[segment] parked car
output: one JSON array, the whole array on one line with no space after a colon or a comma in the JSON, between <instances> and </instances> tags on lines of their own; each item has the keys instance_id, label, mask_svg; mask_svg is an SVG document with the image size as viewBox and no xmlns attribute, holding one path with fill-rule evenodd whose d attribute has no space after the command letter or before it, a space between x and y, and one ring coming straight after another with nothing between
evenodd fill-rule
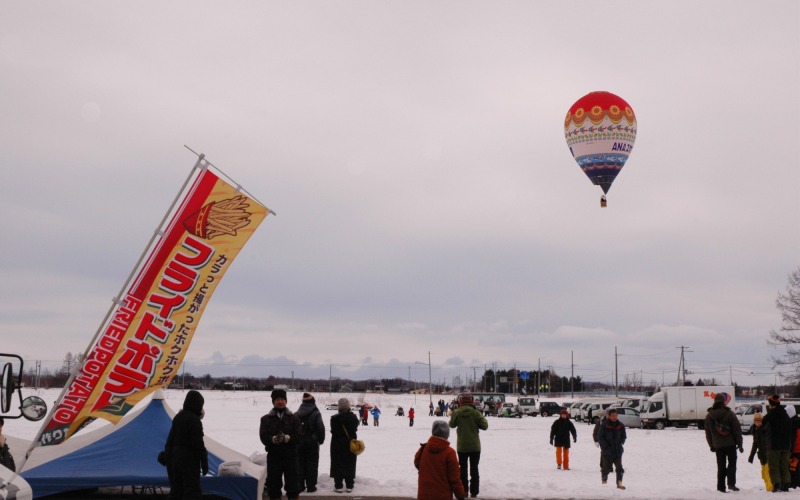
<instances>
[{"instance_id":1,"label":"parked car","mask_svg":"<svg viewBox=\"0 0 800 500\"><path fill-rule=\"evenodd\" d=\"M330 403L326 405L325 404L325 409L328 410L338 410L338 404L336 403Z\"/></svg>"},{"instance_id":2,"label":"parked car","mask_svg":"<svg viewBox=\"0 0 800 500\"><path fill-rule=\"evenodd\" d=\"M535 416L539 416L539 409L536 403L536 398L532 397L519 397L517 406L520 412L526 415Z\"/></svg>"},{"instance_id":3,"label":"parked car","mask_svg":"<svg viewBox=\"0 0 800 500\"><path fill-rule=\"evenodd\" d=\"M639 416L639 412L633 408L623 407L617 407L618 420L623 423L627 427L632 427L641 428L642 426L641 420Z\"/></svg>"},{"instance_id":4,"label":"parked car","mask_svg":"<svg viewBox=\"0 0 800 500\"><path fill-rule=\"evenodd\" d=\"M574 402L567 406L567 410L569 411L571 419L575 420L578 414L580 407L580 406L584 403L580 400Z\"/></svg>"},{"instance_id":5,"label":"parked car","mask_svg":"<svg viewBox=\"0 0 800 500\"><path fill-rule=\"evenodd\" d=\"M559 414L562 408L562 406L555 402L551 401L540 401L539 406L540 415L543 417L551 416Z\"/></svg>"},{"instance_id":6,"label":"parked car","mask_svg":"<svg viewBox=\"0 0 800 500\"><path fill-rule=\"evenodd\" d=\"M611 401L606 402L600 402L590 403L587 408L585 420L588 422L588 416L590 410L592 415L591 423L597 423L603 416L606 410L610 407L616 405L616 403ZM618 408L618 413L622 408Z\"/></svg>"}]
</instances>

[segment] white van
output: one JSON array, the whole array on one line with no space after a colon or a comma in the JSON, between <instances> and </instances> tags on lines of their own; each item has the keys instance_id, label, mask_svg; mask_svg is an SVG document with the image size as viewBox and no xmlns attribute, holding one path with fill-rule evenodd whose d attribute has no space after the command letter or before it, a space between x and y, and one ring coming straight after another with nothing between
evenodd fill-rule
<instances>
[{"instance_id":1,"label":"white van","mask_svg":"<svg viewBox=\"0 0 800 500\"><path fill-rule=\"evenodd\" d=\"M535 416L539 416L539 409L535 397L531 396L524 397L519 397L517 404L517 410L524 415Z\"/></svg>"}]
</instances>

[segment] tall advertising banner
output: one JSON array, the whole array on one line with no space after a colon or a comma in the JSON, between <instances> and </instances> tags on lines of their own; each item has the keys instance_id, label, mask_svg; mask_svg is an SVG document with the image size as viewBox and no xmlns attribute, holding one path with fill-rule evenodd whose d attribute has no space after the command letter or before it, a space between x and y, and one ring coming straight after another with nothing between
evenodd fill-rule
<instances>
[{"instance_id":1,"label":"tall advertising banner","mask_svg":"<svg viewBox=\"0 0 800 500\"><path fill-rule=\"evenodd\" d=\"M198 166L196 176L183 192L168 221L152 244L101 327L80 368L42 428L38 444L43 446L60 444L97 417L116 423L138 402L157 389L167 386L176 375L195 333L204 310L221 279L239 252L268 213L267 208L221 179L207 168Z\"/></svg>"}]
</instances>

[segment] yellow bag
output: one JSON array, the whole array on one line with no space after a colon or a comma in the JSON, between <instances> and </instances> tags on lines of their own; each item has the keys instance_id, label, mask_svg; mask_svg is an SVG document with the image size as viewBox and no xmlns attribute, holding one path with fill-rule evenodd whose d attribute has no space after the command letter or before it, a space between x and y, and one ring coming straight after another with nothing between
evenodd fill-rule
<instances>
[{"instance_id":1,"label":"yellow bag","mask_svg":"<svg viewBox=\"0 0 800 500\"><path fill-rule=\"evenodd\" d=\"M350 451L357 456L361 454L365 449L365 443L361 440L355 439L350 440Z\"/></svg>"},{"instance_id":2,"label":"yellow bag","mask_svg":"<svg viewBox=\"0 0 800 500\"><path fill-rule=\"evenodd\" d=\"M352 453L357 456L361 454L365 449L365 443L361 440L355 439L351 439L349 444L349 448ZM346 429L344 425L341 425L346 435L349 439L349 434Z\"/></svg>"}]
</instances>

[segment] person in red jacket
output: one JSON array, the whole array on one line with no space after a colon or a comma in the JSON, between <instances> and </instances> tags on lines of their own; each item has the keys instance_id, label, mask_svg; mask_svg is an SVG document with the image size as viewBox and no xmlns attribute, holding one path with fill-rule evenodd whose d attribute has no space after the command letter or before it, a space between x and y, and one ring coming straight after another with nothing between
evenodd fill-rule
<instances>
[{"instance_id":1,"label":"person in red jacket","mask_svg":"<svg viewBox=\"0 0 800 500\"><path fill-rule=\"evenodd\" d=\"M414 423L415 413L413 406L409 411L408 414L409 422L410 427L413 427Z\"/></svg>"},{"instance_id":2,"label":"person in red jacket","mask_svg":"<svg viewBox=\"0 0 800 500\"><path fill-rule=\"evenodd\" d=\"M458 500L465 500L466 493L460 477L460 469L457 454L448 441L450 430L447 422L439 420L433 422L432 434L427 443L421 445L414 458L414 465L419 470L417 499L430 500L451 500L454 494Z\"/></svg>"}]
</instances>

